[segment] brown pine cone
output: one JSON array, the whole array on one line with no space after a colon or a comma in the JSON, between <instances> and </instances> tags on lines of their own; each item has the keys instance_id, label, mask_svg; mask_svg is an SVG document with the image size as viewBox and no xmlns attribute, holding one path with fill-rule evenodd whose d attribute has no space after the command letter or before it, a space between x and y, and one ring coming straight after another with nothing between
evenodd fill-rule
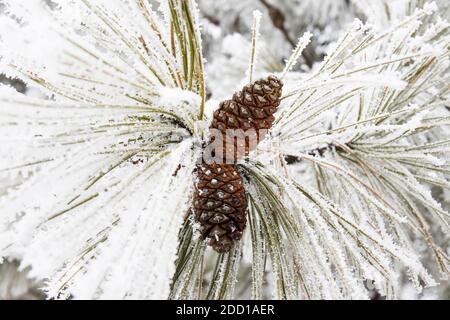
<instances>
[{"instance_id":1,"label":"brown pine cone","mask_svg":"<svg viewBox=\"0 0 450 320\"><path fill-rule=\"evenodd\" d=\"M232 246L234 241L240 239L246 225L246 212L247 204L242 179L235 165L214 163L209 165L205 163L197 166L197 174L198 180L195 186L193 209L195 221L200 225L200 232L203 239L219 253L228 252Z\"/></svg>"},{"instance_id":2,"label":"brown pine cone","mask_svg":"<svg viewBox=\"0 0 450 320\"><path fill-rule=\"evenodd\" d=\"M282 82L274 76L269 77L245 86L241 91L234 94L232 99L220 103L218 110L214 114L213 121L210 128L220 130L219 136L225 144L216 149L216 157L224 164L218 163L209 164L203 163L197 167L198 180L195 187L194 200L192 207L195 221L200 225L200 231L202 238L218 252L228 252L232 246L234 241L241 238L246 225L246 214L247 204L242 179L236 168L235 162L249 153L264 136L271 127L274 121L274 115L280 103L282 88ZM227 137L227 129L234 129L233 133L235 137ZM248 131L253 128L253 132ZM253 144L250 139L254 139ZM231 164L225 164L231 161Z\"/></svg>"},{"instance_id":3,"label":"brown pine cone","mask_svg":"<svg viewBox=\"0 0 450 320\"><path fill-rule=\"evenodd\" d=\"M226 129L242 129L244 132L253 128L254 132L253 137L257 143L263 139L268 129L270 129L275 119L273 115L276 111L280 103L283 83L276 76L270 76L265 79L258 80L251 84L246 85L241 91L235 93L232 99L221 102L217 111L214 112L214 116L211 128L216 129L221 131L225 142L222 155L218 155L225 159L225 151L228 150L226 156L234 161L246 155L256 147L256 143L252 145L249 143L249 139L237 133L237 138L226 138ZM244 145L241 152L238 152L238 144ZM234 148L234 153L230 151Z\"/></svg>"}]
</instances>

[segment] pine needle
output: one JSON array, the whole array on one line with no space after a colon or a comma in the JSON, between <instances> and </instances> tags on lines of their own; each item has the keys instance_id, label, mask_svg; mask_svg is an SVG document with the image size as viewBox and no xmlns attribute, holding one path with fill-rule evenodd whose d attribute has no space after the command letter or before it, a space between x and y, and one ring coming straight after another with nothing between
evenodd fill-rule
<instances>
[{"instance_id":1,"label":"pine needle","mask_svg":"<svg viewBox=\"0 0 450 320\"><path fill-rule=\"evenodd\" d=\"M303 51L309 43L311 39L312 35L309 31L300 37L295 48L292 53L290 57L287 61L285 65L285 67L280 78L281 79L283 79L288 72L290 72L297 62Z\"/></svg>"},{"instance_id":2,"label":"pine needle","mask_svg":"<svg viewBox=\"0 0 450 320\"><path fill-rule=\"evenodd\" d=\"M250 61L249 68L247 72L250 84L251 83L253 82L253 78L255 67L257 62L258 54L258 46L257 48L258 43L260 24L262 13L258 10L254 10L253 13L252 33L251 44L251 48Z\"/></svg>"}]
</instances>

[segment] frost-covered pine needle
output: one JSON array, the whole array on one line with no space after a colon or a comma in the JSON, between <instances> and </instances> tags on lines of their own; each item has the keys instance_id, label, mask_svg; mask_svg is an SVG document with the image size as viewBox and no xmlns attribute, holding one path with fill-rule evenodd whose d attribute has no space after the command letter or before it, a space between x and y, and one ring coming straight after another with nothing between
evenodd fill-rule
<instances>
[{"instance_id":1,"label":"frost-covered pine needle","mask_svg":"<svg viewBox=\"0 0 450 320\"><path fill-rule=\"evenodd\" d=\"M251 48L249 68L247 72L249 80L249 84L253 82L253 77L255 68L257 63L258 55L258 39L260 35L259 33L260 27L261 18L262 14L259 10L255 10L253 13L252 35L251 40Z\"/></svg>"},{"instance_id":2,"label":"frost-covered pine needle","mask_svg":"<svg viewBox=\"0 0 450 320\"><path fill-rule=\"evenodd\" d=\"M307 46L310 42L313 35L309 32L307 32L301 36L298 40L297 44L288 60L286 61L285 66L283 70L281 75L281 79L283 79L289 71L291 71L297 62L303 51Z\"/></svg>"}]
</instances>

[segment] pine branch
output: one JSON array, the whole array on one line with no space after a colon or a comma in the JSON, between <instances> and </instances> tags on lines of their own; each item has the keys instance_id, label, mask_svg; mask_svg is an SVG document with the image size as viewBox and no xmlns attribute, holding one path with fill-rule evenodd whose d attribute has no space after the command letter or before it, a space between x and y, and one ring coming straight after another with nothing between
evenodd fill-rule
<instances>
[{"instance_id":1,"label":"pine branch","mask_svg":"<svg viewBox=\"0 0 450 320\"><path fill-rule=\"evenodd\" d=\"M450 227L450 215L442 198L437 199L431 188L450 190L450 118L448 114L449 24L438 15L437 5L427 4L418 9L413 1L392 11L391 2L375 3L370 25L356 20L330 47L324 61L308 73L291 71L311 35L305 32L282 73L283 83L274 74L246 86L229 100L206 107L203 50L195 1L163 0L157 13L147 1L107 0L58 1L58 7L50 7L40 0L4 0L6 15L0 16L0 72L8 79L20 79L30 95L24 95L8 85L0 85L0 178L2 182L0 229L0 257L22 257L22 267L31 267L29 277L44 278L47 298L76 299L133 299L180 298L233 299L241 291L253 298L294 299L368 299L375 291L388 299L397 298L401 291L400 277L404 268L415 289L436 285L436 277L450 275L450 260L445 247ZM255 152L237 156L228 171L195 172L204 146L209 142L208 128L248 127L270 129L275 140L263 139ZM223 64L223 54L213 66L230 68L218 82L238 83L248 63L245 46L232 46L231 64ZM266 0L260 1L271 16L273 27L292 43L283 12ZM245 43L244 36L229 37L230 44ZM249 75L253 74L257 50L253 50ZM219 244L227 244L214 253L206 244ZM251 42L256 49L257 18Z\"/></svg>"},{"instance_id":2,"label":"pine branch","mask_svg":"<svg viewBox=\"0 0 450 320\"><path fill-rule=\"evenodd\" d=\"M296 42L290 36L288 31L285 26L285 16L280 9L275 6L271 4L266 0L259 0L267 9L273 25L276 28L281 32L288 43L294 48L296 47ZM313 62L313 58L309 55L307 51L303 51L302 56L306 64L310 68L312 68Z\"/></svg>"}]
</instances>

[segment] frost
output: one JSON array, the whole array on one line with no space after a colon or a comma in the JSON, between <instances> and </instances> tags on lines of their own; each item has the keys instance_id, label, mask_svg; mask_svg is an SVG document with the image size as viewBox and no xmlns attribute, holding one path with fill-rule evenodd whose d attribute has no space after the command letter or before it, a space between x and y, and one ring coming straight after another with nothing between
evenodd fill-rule
<instances>
[{"instance_id":1,"label":"frost","mask_svg":"<svg viewBox=\"0 0 450 320\"><path fill-rule=\"evenodd\" d=\"M303 36L299 38L298 42L294 50L293 51L291 56L286 63L285 67L282 74L281 78L284 78L285 74L291 70L297 62L301 54L305 48L309 43L312 36L311 32L306 32Z\"/></svg>"},{"instance_id":2,"label":"frost","mask_svg":"<svg viewBox=\"0 0 450 320\"><path fill-rule=\"evenodd\" d=\"M1 16L2 34L1 68L7 75L22 77L33 91L35 86L47 95L24 96L5 86L0 86L2 149L0 154L2 175L21 177L16 185L11 186L2 198L0 256L21 256L21 268L31 267L30 276L46 280L46 290L49 297L102 298L160 298L169 296L170 280L173 276L178 242L177 233L184 219L182 213L190 206L191 174L199 155L187 131L194 135L194 122L202 112L201 58L190 65L197 70L183 77L181 52L174 54L167 47L169 35L163 21L142 1L59 1L54 11L41 1L5 1L8 16ZM191 43L176 43L176 48L196 45ZM158 181L157 187L150 187L149 181ZM19 32L22 37L12 37Z\"/></svg>"},{"instance_id":3,"label":"frost","mask_svg":"<svg viewBox=\"0 0 450 320\"><path fill-rule=\"evenodd\" d=\"M413 295L410 288L418 292L449 275L448 234L450 223L448 208L450 132L448 78L448 22L439 16L441 3L419 6L420 1L264 1L232 0L224 2L200 1L199 9L194 1L160 1L156 10L145 0L54 0L52 6L41 0L5 0L0 22L0 73L9 79L18 78L26 83L25 95L9 85L0 84L0 259L4 264L14 258L22 260L18 268L34 278L43 279L47 297L86 299L145 299L186 298L228 299L245 297L287 299L368 299L374 290L390 299ZM247 226L242 240L227 254L215 255L200 238L190 215L195 170L217 104L243 85L269 73L283 77L283 97L270 132L255 152L236 166L245 179L248 204ZM274 20L278 8L282 14L282 20ZM405 274L412 285L404 289ZM223 205L223 211L232 211L231 206Z\"/></svg>"}]
</instances>

